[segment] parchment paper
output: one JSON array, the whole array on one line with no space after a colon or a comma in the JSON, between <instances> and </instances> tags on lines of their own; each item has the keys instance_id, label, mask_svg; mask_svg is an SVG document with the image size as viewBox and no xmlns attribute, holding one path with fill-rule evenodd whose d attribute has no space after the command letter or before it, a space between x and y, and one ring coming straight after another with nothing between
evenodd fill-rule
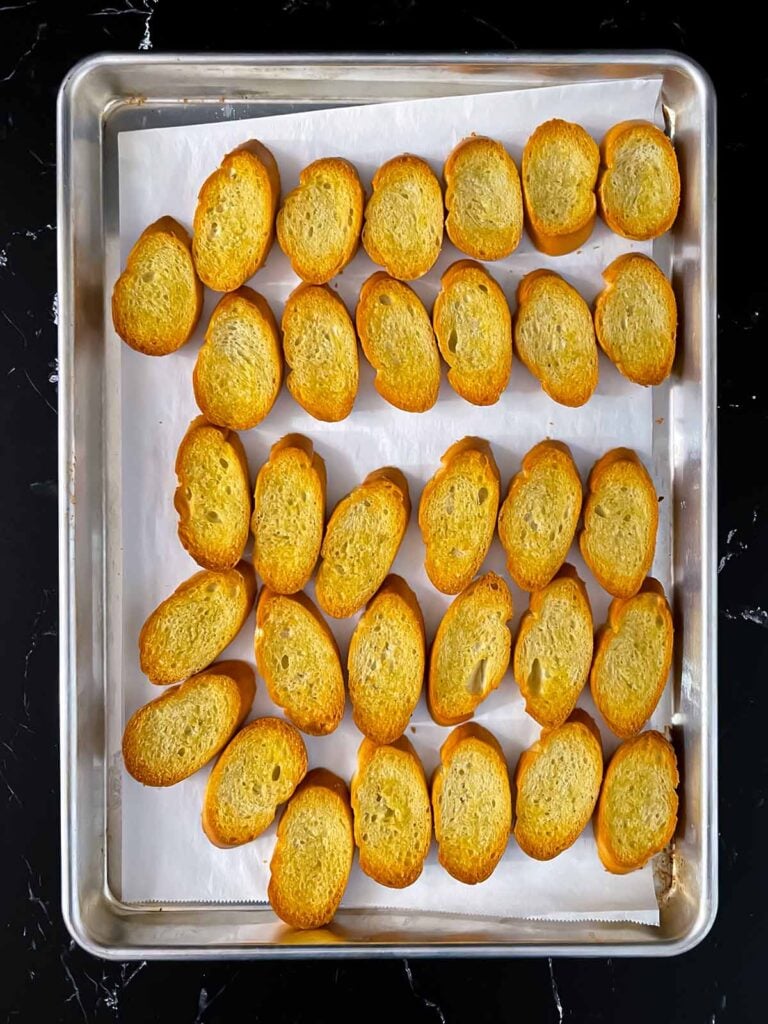
<instances>
[{"instance_id":1,"label":"parchment paper","mask_svg":"<svg viewBox=\"0 0 768 1024\"><path fill-rule=\"evenodd\" d=\"M214 124L123 133L119 138L120 234L122 262L144 226L165 213L190 226L199 187L227 151L250 138L258 138L273 151L280 168L284 193L295 185L301 168L320 156L341 155L355 162L367 189L377 167L389 157L409 150L428 159L437 173L455 142L473 132L501 139L519 162L525 140L538 123L554 116L581 122L598 141L613 123L630 117L658 119L659 79L610 82L320 111ZM411 525L393 568L414 586L424 612L429 641L448 602L426 579L415 511L422 488L451 442L470 434L491 441L505 488L528 448L546 436L568 442L584 479L595 458L616 445L633 446L651 468L653 429L651 391L626 382L601 355L599 389L586 406L570 410L551 401L517 360L507 390L497 405L481 409L459 399L444 378L438 404L423 416L396 411L374 392L370 367L361 359L361 388L351 417L336 425L315 421L284 390L264 424L243 435L253 477L276 439L293 430L309 436L327 464L329 509L374 467L398 465L408 477L414 509ZM123 673L113 686L126 720L137 707L160 694L139 671L136 643L141 624L152 609L197 568L178 542L173 504L175 452L190 420L198 414L191 387L192 368L210 312L219 296L209 293L196 337L180 352L160 360L140 356L113 338L121 353ZM227 851L214 848L201 833L200 810L208 769L166 791L142 787L123 773L117 741L112 752L111 820L119 822L111 841L122 844L122 898L126 901L264 901L275 828L245 847ZM475 915L607 919L659 922L651 869L618 878L605 872L598 860L590 827L572 848L553 861L541 864L524 856L512 839L495 875L479 886L460 885L438 866L434 843L422 877L405 891L389 890L370 881L355 864L343 905L351 907L398 907ZM526 236L511 258L488 266L514 307L515 288L522 274L541 265L558 270L591 302L601 285L601 270L622 251L651 252L649 243L633 243L615 236L600 221L581 251L553 259L535 251ZM511 672L475 717L499 738L513 770L520 751L536 739L540 728L526 714ZM349 780L361 738L348 712L340 728L328 738L306 737L311 766L326 766ZM285 297L298 282L276 244L265 266L250 283L267 297L279 321ZM432 724L422 700L407 732L430 774L448 730ZM362 251L334 284L352 311L362 281L375 269ZM430 309L443 271L460 255L446 239L438 265L414 286ZM574 545L569 558L587 583L596 624L603 621L609 599L591 579ZM654 575L669 584L667 501L663 506ZM252 659L253 616L224 656ZM278 713L259 680L253 716ZM356 618L331 623L344 655ZM504 574L502 550L496 540L484 567ZM528 598L514 587L515 629ZM669 706L663 702L651 723L658 727L668 722ZM606 755L617 744L604 730ZM594 714L588 693L578 702Z\"/></svg>"}]
</instances>

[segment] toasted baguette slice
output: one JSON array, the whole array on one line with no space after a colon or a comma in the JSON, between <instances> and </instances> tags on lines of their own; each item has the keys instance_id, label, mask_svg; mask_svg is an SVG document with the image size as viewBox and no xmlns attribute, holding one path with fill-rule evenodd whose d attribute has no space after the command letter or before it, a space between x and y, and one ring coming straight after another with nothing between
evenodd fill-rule
<instances>
[{"instance_id":1,"label":"toasted baguette slice","mask_svg":"<svg viewBox=\"0 0 768 1024\"><path fill-rule=\"evenodd\" d=\"M203 282L214 291L225 292L233 291L245 283L264 263L273 242L275 214L280 196L280 179L278 167L270 151L253 139L226 155L219 168L210 175L201 188L194 217L193 253L197 272Z\"/></svg>"},{"instance_id":2,"label":"toasted baguette slice","mask_svg":"<svg viewBox=\"0 0 768 1024\"><path fill-rule=\"evenodd\" d=\"M510 311L503 292L495 280L478 264L468 259L453 264L443 275L439 292L433 310L433 324L441 354L449 367L448 382L462 398L476 405L490 405L496 402L508 384L512 362L512 328Z\"/></svg>"},{"instance_id":3,"label":"toasted baguette slice","mask_svg":"<svg viewBox=\"0 0 768 1024\"><path fill-rule=\"evenodd\" d=\"M245 662L223 660L178 686L170 687L159 697L138 709L128 721L123 735L122 750L126 769L133 778L145 785L157 787L171 786L191 776L207 763L227 744L250 710L255 693L254 672Z\"/></svg>"},{"instance_id":4,"label":"toasted baguette slice","mask_svg":"<svg viewBox=\"0 0 768 1024\"><path fill-rule=\"evenodd\" d=\"M631 239L644 240L655 238L670 229L676 220L680 201L680 176L674 146L665 134L652 123L644 121L625 121L612 127L605 136L601 145L602 166L598 188L601 215L609 227L618 234Z\"/></svg>"},{"instance_id":5,"label":"toasted baguette slice","mask_svg":"<svg viewBox=\"0 0 768 1024\"><path fill-rule=\"evenodd\" d=\"M442 245L444 209L440 183L428 164L420 158L409 154L390 159L378 169L372 180L372 192L365 209L365 220L362 236L363 245L371 260L384 268L391 276L400 280L412 280L423 276L436 262Z\"/></svg>"},{"instance_id":6,"label":"toasted baguette slice","mask_svg":"<svg viewBox=\"0 0 768 1024\"><path fill-rule=\"evenodd\" d=\"M337 619L352 615L366 604L383 582L394 560L407 528L411 509L407 480L396 468L386 467L369 474L364 481L337 504L329 521L322 547L315 588L316 597L323 611Z\"/></svg>"},{"instance_id":7,"label":"toasted baguette slice","mask_svg":"<svg viewBox=\"0 0 768 1024\"><path fill-rule=\"evenodd\" d=\"M627 599L614 599L610 606L607 623L598 634L596 654L590 677L591 692L596 705L611 730L620 737L627 738L639 732L654 711L664 689L672 661L674 633L671 611L660 582L648 577L635 597Z\"/></svg>"},{"instance_id":8,"label":"toasted baguette slice","mask_svg":"<svg viewBox=\"0 0 768 1024\"><path fill-rule=\"evenodd\" d=\"M594 464L589 477L589 489L584 508L584 522L579 541L582 555L593 574L602 587L615 597L632 597L640 588L653 563L658 525L658 499L650 476L635 452L625 448L617 448L608 452Z\"/></svg>"},{"instance_id":9,"label":"toasted baguette slice","mask_svg":"<svg viewBox=\"0 0 768 1024\"><path fill-rule=\"evenodd\" d=\"M529 856L538 860L548 860L557 856L573 844L583 831L591 818L599 795L603 772L603 758L599 732L592 718L582 710L576 710L564 724L553 730L542 730L540 739L520 755L515 775L516 795L515 836L520 847Z\"/></svg>"},{"instance_id":10,"label":"toasted baguette slice","mask_svg":"<svg viewBox=\"0 0 768 1024\"><path fill-rule=\"evenodd\" d=\"M457 594L469 584L484 561L493 539L498 511L500 484L499 472L488 442L478 438L465 438L451 446L441 457L441 467L426 484L419 505L419 525L426 548L425 569L433 585L445 594Z\"/></svg>"},{"instance_id":11,"label":"toasted baguette slice","mask_svg":"<svg viewBox=\"0 0 768 1024\"><path fill-rule=\"evenodd\" d=\"M302 929L319 928L332 920L344 893L350 874L354 852L353 820L348 791L344 782L326 769L316 768L309 773L291 798L282 814L277 830L277 842L271 859L268 898L276 914L291 927Z\"/></svg>"},{"instance_id":12,"label":"toasted baguette slice","mask_svg":"<svg viewBox=\"0 0 768 1024\"><path fill-rule=\"evenodd\" d=\"M255 641L255 655L259 673L265 680L270 697L299 729L311 735L326 735L336 729L344 713L345 693L339 651L334 636L311 600L303 593L292 596L275 595L266 586L261 592L257 606Z\"/></svg>"},{"instance_id":13,"label":"toasted baguette slice","mask_svg":"<svg viewBox=\"0 0 768 1024\"><path fill-rule=\"evenodd\" d=\"M268 828L274 819L278 806L289 799L307 772L307 752L299 732L289 723L273 717L255 719L237 733L218 759L208 779L203 802L202 824L205 834L214 845L225 848L241 845L254 839Z\"/></svg>"},{"instance_id":14,"label":"toasted baguette slice","mask_svg":"<svg viewBox=\"0 0 768 1024\"><path fill-rule=\"evenodd\" d=\"M125 268L115 284L112 296L112 314L115 331L131 348L148 355L166 355L177 350L189 340L197 325L202 311L203 289L192 260L190 236L176 220L167 215L148 226L140 236L129 253Z\"/></svg>"},{"instance_id":15,"label":"toasted baguette slice","mask_svg":"<svg viewBox=\"0 0 768 1024\"><path fill-rule=\"evenodd\" d=\"M511 645L511 635L507 623L513 616L513 602L506 582L490 571L477 579L455 598L439 624L430 653L428 680L428 706L433 719L440 725L455 725L472 717L476 708L500 683L509 665Z\"/></svg>"},{"instance_id":16,"label":"toasted baguette slice","mask_svg":"<svg viewBox=\"0 0 768 1024\"><path fill-rule=\"evenodd\" d=\"M254 510L251 524L254 540L253 560L256 571L269 589L276 593L289 594L300 591L310 579L320 553L325 515L326 473L324 461L314 450L311 441L294 433L283 438L272 446L269 459L261 468L257 477L254 495Z\"/></svg>"},{"instance_id":17,"label":"toasted baguette slice","mask_svg":"<svg viewBox=\"0 0 768 1024\"><path fill-rule=\"evenodd\" d=\"M593 322L589 307L576 290L556 273L546 270L535 270L521 279L517 293L518 306L514 329L515 347L522 362L539 381L545 393L558 403L572 407L584 405L594 392L598 382L598 353Z\"/></svg>"},{"instance_id":18,"label":"toasted baguette slice","mask_svg":"<svg viewBox=\"0 0 768 1024\"><path fill-rule=\"evenodd\" d=\"M348 650L348 683L354 721L360 731L376 743L391 743L403 734L420 697L424 678L426 651L424 621L416 596L406 582L398 575L390 575L368 605L353 633Z\"/></svg>"},{"instance_id":19,"label":"toasted baguette slice","mask_svg":"<svg viewBox=\"0 0 768 1024\"><path fill-rule=\"evenodd\" d=\"M523 205L519 173L513 159L500 142L481 136L471 136L461 141L451 152L444 166L446 218L446 230L451 241L460 251L476 259L487 261L505 258L519 246L523 225Z\"/></svg>"},{"instance_id":20,"label":"toasted baguette slice","mask_svg":"<svg viewBox=\"0 0 768 1024\"><path fill-rule=\"evenodd\" d=\"M598 853L605 868L614 874L624 874L644 866L650 858L664 849L673 837L677 824L679 779L676 756L673 747L658 731L647 731L621 744L614 754L606 771L596 815L595 830Z\"/></svg>"},{"instance_id":21,"label":"toasted baguette slice","mask_svg":"<svg viewBox=\"0 0 768 1024\"><path fill-rule=\"evenodd\" d=\"M407 412L424 412L433 406L437 400L440 383L440 364L437 346L430 319L420 299L411 288L378 271L363 284L356 312L357 331L366 357L376 372L374 383L376 390L392 405Z\"/></svg>"},{"instance_id":22,"label":"toasted baguette slice","mask_svg":"<svg viewBox=\"0 0 768 1024\"><path fill-rule=\"evenodd\" d=\"M213 662L237 635L253 606L256 586L252 567L244 561L229 570L221 572L201 570L185 581L151 613L142 627L139 638L140 666L151 682L160 685L180 682L201 671Z\"/></svg>"},{"instance_id":23,"label":"toasted baguette slice","mask_svg":"<svg viewBox=\"0 0 768 1024\"><path fill-rule=\"evenodd\" d=\"M213 311L193 372L194 399L209 422L234 430L248 430L262 421L270 411L280 390L283 369L281 349L277 323L264 297L244 286L236 292L223 297Z\"/></svg>"},{"instance_id":24,"label":"toasted baguette slice","mask_svg":"<svg viewBox=\"0 0 768 1024\"><path fill-rule=\"evenodd\" d=\"M341 272L354 256L359 245L365 196L357 171L351 163L341 157L318 159L300 172L298 187L285 197L276 222L279 245L290 261L293 270L303 281L322 285Z\"/></svg>"},{"instance_id":25,"label":"toasted baguette slice","mask_svg":"<svg viewBox=\"0 0 768 1024\"><path fill-rule=\"evenodd\" d=\"M282 320L284 356L289 369L286 384L291 395L309 414L322 421L335 422L346 418L350 413L358 391L359 363L356 333L350 316L342 300L326 286L301 285L286 300Z\"/></svg>"},{"instance_id":26,"label":"toasted baguette slice","mask_svg":"<svg viewBox=\"0 0 768 1024\"><path fill-rule=\"evenodd\" d=\"M677 310L675 297L670 282L651 259L639 253L629 253L618 257L602 272L607 286L596 298L594 318L597 339L601 347L620 372L632 382L643 385L659 385L671 372L676 346Z\"/></svg>"},{"instance_id":27,"label":"toasted baguette slice","mask_svg":"<svg viewBox=\"0 0 768 1024\"><path fill-rule=\"evenodd\" d=\"M359 748L357 770L351 782L351 799L354 816L354 837L359 850L360 870L381 884L393 888L403 888L413 883L421 874L431 841L432 820L429 794L423 768L413 747L404 736L392 744L379 746L366 737Z\"/></svg>"},{"instance_id":28,"label":"toasted baguette slice","mask_svg":"<svg viewBox=\"0 0 768 1024\"><path fill-rule=\"evenodd\" d=\"M598 145L581 126L558 119L553 119L538 126L525 144L522 159L522 187L529 234L537 249L554 256L563 255L578 248L589 238L594 226L596 215L595 189L600 162Z\"/></svg>"},{"instance_id":29,"label":"toasted baguette slice","mask_svg":"<svg viewBox=\"0 0 768 1024\"><path fill-rule=\"evenodd\" d=\"M211 425L201 416L191 423L179 447L175 467L178 483L174 498L174 506L179 516L178 535L183 546L197 563L208 569L220 571L234 567L242 556L248 537L251 508L251 498L246 455L238 435L226 429Z\"/></svg>"},{"instance_id":30,"label":"toasted baguette slice","mask_svg":"<svg viewBox=\"0 0 768 1024\"><path fill-rule=\"evenodd\" d=\"M542 589L531 594L529 607L522 617L516 639L513 660L514 675L526 703L526 710L541 726L557 728L569 717L588 678L593 654L593 620L586 588L573 567L565 564L555 578Z\"/></svg>"},{"instance_id":31,"label":"toasted baguette slice","mask_svg":"<svg viewBox=\"0 0 768 1024\"><path fill-rule=\"evenodd\" d=\"M507 557L507 570L514 581L523 591L541 590L554 576L564 562L574 537L582 505L582 490L580 478L569 448L560 441L546 440L534 446L524 457L520 471L513 477L499 514L498 527L499 537Z\"/></svg>"},{"instance_id":32,"label":"toasted baguette slice","mask_svg":"<svg viewBox=\"0 0 768 1024\"><path fill-rule=\"evenodd\" d=\"M440 763L432 780L432 803L439 862L455 879L468 884L482 882L493 873L506 848L512 825L512 805L508 769L499 743L491 733L475 723L467 723L456 728L440 748Z\"/></svg>"}]
</instances>

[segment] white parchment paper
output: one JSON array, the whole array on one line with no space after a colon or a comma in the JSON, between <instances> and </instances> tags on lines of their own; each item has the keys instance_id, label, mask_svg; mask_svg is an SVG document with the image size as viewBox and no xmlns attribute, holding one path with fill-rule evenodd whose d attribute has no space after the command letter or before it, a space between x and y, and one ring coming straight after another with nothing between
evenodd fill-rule
<instances>
[{"instance_id":1,"label":"white parchment paper","mask_svg":"<svg viewBox=\"0 0 768 1024\"><path fill-rule=\"evenodd\" d=\"M610 82L319 111L214 124L123 133L119 138L120 235L122 263L145 225L167 213L190 227L199 187L227 151L253 137L268 145L279 163L284 193L296 185L300 169L320 156L341 155L355 162L366 187L379 164L406 150L427 158L439 175L449 150L472 131L501 139L519 163L524 142L537 124L555 115L582 123L598 141L613 123L630 117L658 119L659 79ZM417 591L430 639L450 599L434 591L423 570L423 552L415 512L422 487L451 443L468 434L491 441L505 488L528 448L547 436L568 442L584 479L595 458L616 445L630 445L653 468L652 392L626 382L601 355L599 387L589 403L578 410L561 407L544 395L535 379L516 361L508 389L496 406L481 409L459 399L444 380L436 407L418 416L393 409L373 390L371 369L361 361L361 387L352 415L340 424L316 422L283 391L266 422L243 436L253 477L275 440L294 430L310 437L327 464L329 508L374 468L390 464L402 468L408 479L415 513L394 566ZM208 317L218 297L208 292L198 333L182 351L162 359L145 358L120 344L122 427L122 678L113 683L125 720L139 706L160 694L139 671L136 641L146 615L197 567L178 543L173 505L175 453L190 420L198 414L191 386L192 369ZM236 850L214 849L200 830L200 810L208 769L167 791L141 787L122 771L117 737L112 751L111 812L124 901L264 901L275 830ZM650 868L619 878L601 869L590 828L570 850L548 864L526 858L512 840L493 877L474 888L457 882L438 866L434 844L421 879L401 892L378 886L354 867L343 905L351 907L394 907L478 915L659 921ZM631 250L650 252L650 245L620 239L599 221L592 236L580 251L554 259L535 251L526 236L512 257L489 266L513 306L516 286L522 274L542 265L558 270L590 301L601 287L601 270L619 254ZM540 728L527 715L510 673L475 717L499 738L513 770L520 751L536 739ZM348 712L340 728L328 738L306 738L311 766L324 766L350 779L360 738ZM250 283L267 297L279 321L285 298L298 282L276 244L265 266ZM449 730L433 724L422 700L407 732L430 774ZM375 269L362 251L333 285L353 311L360 284ZM438 265L414 286L430 309L445 267L461 256L446 239ZM591 579L574 545L569 559L587 582L596 623L603 621L609 599ZM668 525L664 503L654 574L669 586ZM253 616L224 656L252 659ZM331 624L344 654L357 617ZM253 715L278 713L259 680ZM496 540L484 567L504 573L503 554ZM516 626L528 598L513 587ZM668 721L669 706L663 702L651 723L660 727ZM610 754L617 741L604 731L605 751ZM588 692L579 703L594 713Z\"/></svg>"}]
</instances>

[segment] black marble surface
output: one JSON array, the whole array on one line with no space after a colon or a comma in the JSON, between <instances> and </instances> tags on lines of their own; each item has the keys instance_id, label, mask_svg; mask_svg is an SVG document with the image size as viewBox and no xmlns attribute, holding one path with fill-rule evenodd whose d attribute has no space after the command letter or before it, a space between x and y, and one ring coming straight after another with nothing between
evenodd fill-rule
<instances>
[{"instance_id":1,"label":"black marble surface","mask_svg":"<svg viewBox=\"0 0 768 1024\"><path fill-rule=\"evenodd\" d=\"M765 447L768 406L763 320L767 317L764 244L764 188L763 127L768 96L763 32L752 15L675 0L603 0L557 5L423 0L282 0L194 5L166 0L18 0L0 5L0 606L0 1015L8 1021L153 1021L215 1024L231 1020L315 1022L365 1018L421 1021L672 1022L679 1024L739 1024L768 1018L768 885L765 868L768 768L766 669L768 660L768 495ZM56 454L55 101L60 78L76 60L100 50L455 50L620 48L655 47L681 49L700 61L713 77L719 98L720 219L719 421L720 659L720 912L712 933L698 948L678 960L428 961L225 964L114 964L97 961L73 945L59 911Z\"/></svg>"}]
</instances>

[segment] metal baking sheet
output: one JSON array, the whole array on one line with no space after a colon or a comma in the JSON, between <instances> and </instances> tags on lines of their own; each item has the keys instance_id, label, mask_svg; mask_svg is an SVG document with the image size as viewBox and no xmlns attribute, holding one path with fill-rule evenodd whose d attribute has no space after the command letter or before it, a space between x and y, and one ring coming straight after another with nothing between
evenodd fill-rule
<instances>
[{"instance_id":1,"label":"metal baking sheet","mask_svg":"<svg viewBox=\"0 0 768 1024\"><path fill-rule=\"evenodd\" d=\"M241 957L314 955L643 955L670 955L691 947L706 934L716 911L715 494L715 433L714 98L707 76L685 57L666 53L622 55L357 58L107 56L90 59L73 70L62 85L59 108L61 596L61 722L63 910L69 929L80 944L98 954L116 957ZM117 241L117 133L126 130L277 114L302 109L651 75L662 76L664 111L678 149L685 186L681 214L671 236L671 267L681 309L680 355L671 386L660 391L658 418L666 425L653 439L665 465L666 497L673 504L673 601L678 641L673 677L674 730L683 780L680 822L669 869L659 872L661 928L630 924L476 919L440 914L340 910L333 925L310 937L288 933L268 907L122 905L111 890L107 868L107 763L105 738L120 661L113 581L120 543L111 454L120 449L113 408L118 362L106 342L110 286L103 268Z\"/></svg>"}]
</instances>

